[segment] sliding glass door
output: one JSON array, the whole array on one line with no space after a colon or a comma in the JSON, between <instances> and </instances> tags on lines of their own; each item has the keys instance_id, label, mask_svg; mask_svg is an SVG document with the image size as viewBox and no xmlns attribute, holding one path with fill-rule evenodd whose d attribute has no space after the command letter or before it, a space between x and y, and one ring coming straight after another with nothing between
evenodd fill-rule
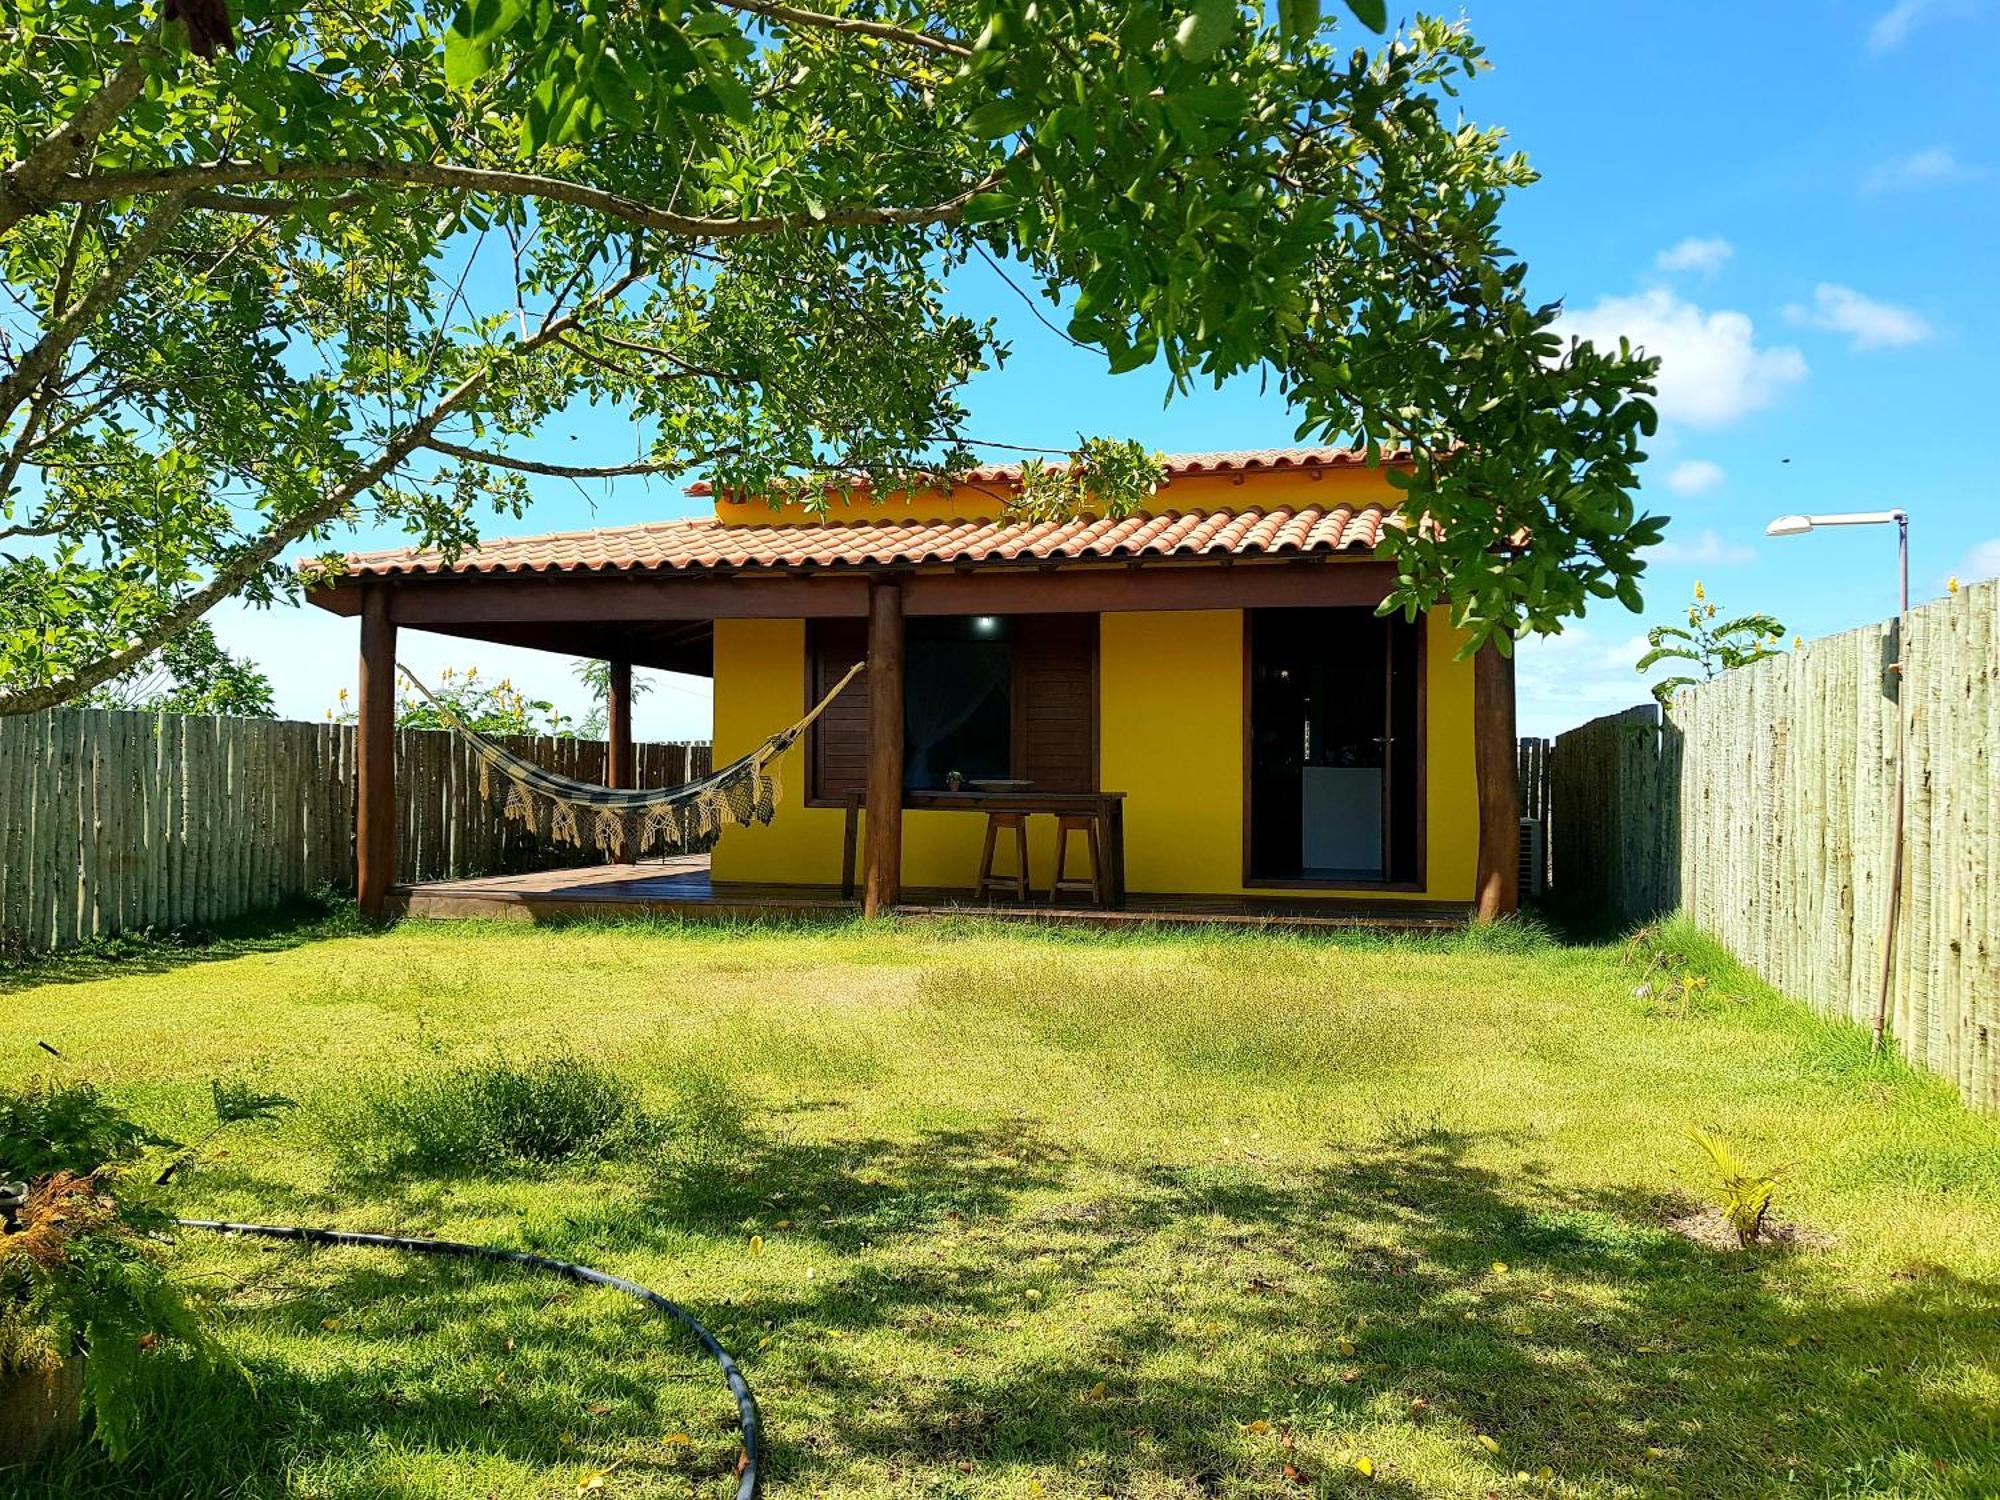
<instances>
[{"instance_id":1,"label":"sliding glass door","mask_svg":"<svg viewBox=\"0 0 2000 1500\"><path fill-rule=\"evenodd\" d=\"M1423 756L1421 737L1421 624L1380 617L1364 608L1254 610L1247 613L1249 701L1247 882L1335 887L1420 884Z\"/></svg>"}]
</instances>

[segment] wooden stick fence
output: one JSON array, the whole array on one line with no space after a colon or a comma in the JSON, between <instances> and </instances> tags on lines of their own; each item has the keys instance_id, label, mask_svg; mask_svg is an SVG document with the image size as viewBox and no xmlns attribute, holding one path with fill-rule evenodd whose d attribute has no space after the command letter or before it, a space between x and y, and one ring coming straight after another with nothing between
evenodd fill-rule
<instances>
[{"instance_id":1,"label":"wooden stick fence","mask_svg":"<svg viewBox=\"0 0 2000 1500\"><path fill-rule=\"evenodd\" d=\"M1768 980L1823 1012L1870 1024L1875 1004L1887 888L1897 712L1905 715L1908 794L1903 899L1897 925L1890 1023L1906 1055L1950 1079L1980 1108L2000 1109L2000 741L2000 580L1971 587L1911 612L1901 689L1889 667L1897 657L1895 621L1855 630L1722 677L1680 695L1664 718L1651 705L1598 720L1558 738L1551 756L1553 863L1560 897L1633 922L1679 908Z\"/></svg>"},{"instance_id":2,"label":"wooden stick fence","mask_svg":"<svg viewBox=\"0 0 2000 1500\"><path fill-rule=\"evenodd\" d=\"M0 719L0 953L58 949L123 932L199 928L275 905L323 886L352 886L356 731L348 725L64 709ZM525 871L582 862L576 851L543 845L480 796L476 763L462 741L442 730L404 730L397 735L398 879L412 881ZM602 781L608 752L604 743L551 737L501 737L500 744L544 766L585 781ZM638 785L672 786L708 774L711 751L706 743L648 743L635 746Z\"/></svg>"}]
</instances>

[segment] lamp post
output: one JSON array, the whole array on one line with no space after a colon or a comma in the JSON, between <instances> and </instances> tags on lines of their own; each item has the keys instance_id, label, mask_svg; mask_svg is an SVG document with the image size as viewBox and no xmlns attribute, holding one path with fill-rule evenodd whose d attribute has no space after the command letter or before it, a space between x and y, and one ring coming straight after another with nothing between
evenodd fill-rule
<instances>
[{"instance_id":1,"label":"lamp post","mask_svg":"<svg viewBox=\"0 0 2000 1500\"><path fill-rule=\"evenodd\" d=\"M1820 528L1839 526L1894 524L1898 531L1899 601L1896 659L1891 668L1896 674L1896 768L1892 808L1890 866L1881 949L1881 961L1873 1026L1873 1049L1879 1053L1884 1041L1893 971L1903 863L1905 800L1905 716L1903 700L1906 683L1903 659L1907 634L1909 603L1908 516L1902 508L1882 511L1823 514L1794 514L1777 517L1768 524L1765 534L1776 537L1801 535Z\"/></svg>"}]
</instances>

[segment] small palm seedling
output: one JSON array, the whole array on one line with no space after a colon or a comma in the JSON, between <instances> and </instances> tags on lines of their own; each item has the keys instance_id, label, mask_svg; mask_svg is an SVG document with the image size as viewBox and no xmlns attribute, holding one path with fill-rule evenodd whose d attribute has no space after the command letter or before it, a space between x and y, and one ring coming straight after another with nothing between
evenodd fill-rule
<instances>
[{"instance_id":1,"label":"small palm seedling","mask_svg":"<svg viewBox=\"0 0 2000 1500\"><path fill-rule=\"evenodd\" d=\"M1777 1185L1776 1173L1759 1173L1750 1169L1729 1145L1710 1133L1699 1129L1691 1129L1688 1134L1706 1153L1716 1173L1716 1195L1721 1212L1743 1248L1755 1244L1763 1236Z\"/></svg>"}]
</instances>

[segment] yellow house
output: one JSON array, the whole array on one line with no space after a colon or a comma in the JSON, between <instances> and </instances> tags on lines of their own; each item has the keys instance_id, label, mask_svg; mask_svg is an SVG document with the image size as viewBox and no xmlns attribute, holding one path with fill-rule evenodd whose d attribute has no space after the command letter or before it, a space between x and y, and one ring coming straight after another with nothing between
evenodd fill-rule
<instances>
[{"instance_id":1,"label":"yellow house","mask_svg":"<svg viewBox=\"0 0 2000 1500\"><path fill-rule=\"evenodd\" d=\"M361 555L311 596L323 606L359 616L383 682L399 624L600 657L614 662L612 784L629 731L628 669L634 664L712 675L716 764L752 749L862 667L778 765L785 804L769 825L727 829L703 868L633 876L669 906L662 879L682 879L687 897L732 906L858 898L870 910L993 899L1010 908L1200 917L1406 916L1428 921L1511 908L1518 832L1513 805L1513 709L1510 664L1489 650L1469 657L1445 610L1411 621L1375 613L1393 578L1375 543L1397 516L1398 492L1354 450L1292 449L1174 456L1153 500L1133 517L1034 521L1016 511L1017 470L986 467L955 486L879 502L867 494L821 507L718 495L713 517L487 543L451 564L423 551ZM389 900L383 858L363 840L363 902ZM583 899L544 881L522 899ZM372 708L363 683L364 758ZM1065 884L1054 892L1061 829Z\"/></svg>"}]
</instances>

